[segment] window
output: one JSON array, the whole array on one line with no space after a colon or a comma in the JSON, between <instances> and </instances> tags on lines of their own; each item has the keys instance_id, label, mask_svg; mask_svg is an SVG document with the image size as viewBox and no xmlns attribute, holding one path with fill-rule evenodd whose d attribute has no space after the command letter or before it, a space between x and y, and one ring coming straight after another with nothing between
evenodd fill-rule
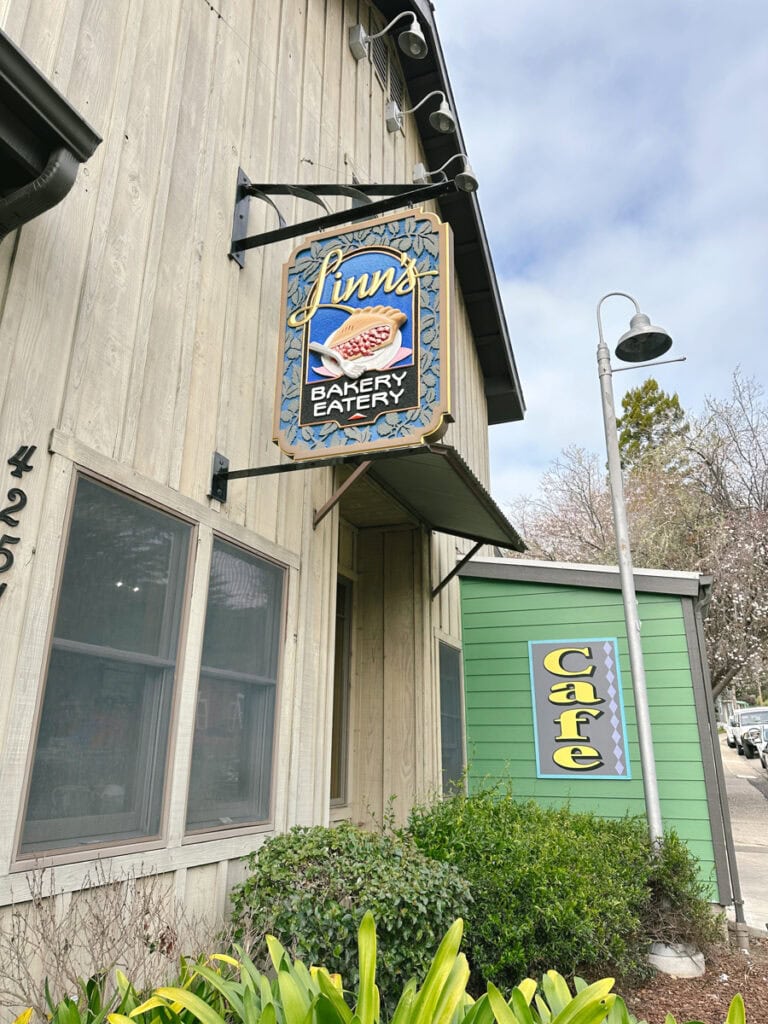
<instances>
[{"instance_id":1,"label":"window","mask_svg":"<svg viewBox=\"0 0 768 1024\"><path fill-rule=\"evenodd\" d=\"M439 648L441 735L442 790L444 795L450 795L462 781L465 769L462 704L461 665L461 650L441 642Z\"/></svg>"},{"instance_id":2,"label":"window","mask_svg":"<svg viewBox=\"0 0 768 1024\"><path fill-rule=\"evenodd\" d=\"M349 689L351 649L352 586L348 579L339 576L337 583L334 674L333 681L333 697L330 798L333 803L344 803L347 799L347 750Z\"/></svg>"},{"instance_id":3,"label":"window","mask_svg":"<svg viewBox=\"0 0 768 1024\"><path fill-rule=\"evenodd\" d=\"M284 571L278 566L217 538L213 546L187 810L187 830L192 831L267 820L270 812L273 741L282 614Z\"/></svg>"},{"instance_id":4,"label":"window","mask_svg":"<svg viewBox=\"0 0 768 1024\"><path fill-rule=\"evenodd\" d=\"M87 478L79 478L36 742L20 852L61 849L159 834L174 679L191 533L190 525Z\"/></svg>"}]
</instances>

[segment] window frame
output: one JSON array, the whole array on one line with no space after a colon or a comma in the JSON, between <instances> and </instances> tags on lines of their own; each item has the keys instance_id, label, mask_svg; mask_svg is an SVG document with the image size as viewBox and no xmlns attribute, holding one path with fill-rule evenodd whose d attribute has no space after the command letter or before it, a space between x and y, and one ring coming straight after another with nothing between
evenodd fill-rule
<instances>
[{"instance_id":1,"label":"window frame","mask_svg":"<svg viewBox=\"0 0 768 1024\"><path fill-rule=\"evenodd\" d=\"M275 831L275 815L286 799L285 785L276 772L287 727L281 714L276 715L273 757L273 803L270 821L258 826L247 826L185 836L187 756L191 757L191 739L188 733L191 700L196 700L202 633L194 645L187 643L192 619L196 624L204 610L214 534L283 566L285 573L283 634L277 700L284 691L285 673L294 664L298 643L294 627L298 611L297 585L301 567L300 554L237 522L223 518L216 501L203 503L92 448L67 433L54 428L47 443L52 463L42 498L57 528L39 541L30 584L24 631L29 637L24 665L11 687L9 713L17 727L4 779L11 813L5 839L0 838L0 854L8 875L0 875L0 907L14 902L26 888L24 879L32 863L66 867L55 880L63 892L75 891L88 880L94 861L143 874L240 859L258 844L258 836ZM184 643L178 662L169 732L168 755L159 836L49 851L33 857L19 852L44 690L47 675L78 477L85 476L188 523L195 530L190 546L190 562L179 634Z\"/></svg>"},{"instance_id":2,"label":"window frame","mask_svg":"<svg viewBox=\"0 0 768 1024\"><path fill-rule=\"evenodd\" d=\"M13 845L11 871L25 870L44 859L47 864L98 859L104 850L107 857L126 850L166 848L167 844L169 807L176 748L177 722L185 658L188 652L189 612L199 534L198 524L193 518L135 491L119 482L79 465L73 465L67 503L67 512L60 542L54 580L54 598L50 604L45 643L45 654L38 679L34 716L28 736L27 753ZM167 659L114 649L115 661L133 664L153 664L161 670L172 668L174 675L169 699L168 736L164 758L162 786L159 793L160 807L157 834L129 837L123 836L113 840L100 839L89 843L24 851L22 846L40 728L54 647L72 650L85 647L95 649L99 646L54 637L62 597L65 567L74 516L78 486L81 479L89 480L178 520L190 528L185 568L184 584L179 593L180 612L174 660ZM125 811L115 818L126 818Z\"/></svg>"},{"instance_id":3,"label":"window frame","mask_svg":"<svg viewBox=\"0 0 768 1024\"><path fill-rule=\"evenodd\" d=\"M214 546L217 539L281 570L282 574L282 589L280 607L277 615L278 627L276 665L273 692L274 711L273 716L269 782L270 788L267 818L229 824L205 826L190 829L187 823L189 794L194 746L194 734L189 747L189 755L185 767L186 791L182 824L183 834L182 843L186 844L219 838L253 833L272 829L275 818L276 782L281 714L282 681L286 636L290 567L279 559L269 556L217 529L212 531L206 579L209 586L211 563ZM208 602L209 590L207 585L202 618L202 627L198 647L198 670L194 694L193 735L200 698L200 682L204 674L213 675L221 674L222 678L230 679L238 673L216 669L205 671L202 660L202 653Z\"/></svg>"}]
</instances>

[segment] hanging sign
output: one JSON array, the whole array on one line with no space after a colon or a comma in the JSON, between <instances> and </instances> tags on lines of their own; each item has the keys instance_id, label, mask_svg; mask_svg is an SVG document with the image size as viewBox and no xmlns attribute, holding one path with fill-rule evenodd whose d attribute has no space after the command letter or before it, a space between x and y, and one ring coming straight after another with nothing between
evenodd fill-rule
<instances>
[{"instance_id":1,"label":"hanging sign","mask_svg":"<svg viewBox=\"0 0 768 1024\"><path fill-rule=\"evenodd\" d=\"M538 778L569 776L575 778L630 779L631 775L628 754L621 681L618 659L617 639L528 642L533 702L537 773Z\"/></svg>"},{"instance_id":2,"label":"hanging sign","mask_svg":"<svg viewBox=\"0 0 768 1024\"><path fill-rule=\"evenodd\" d=\"M438 440L451 420L449 386L449 229L436 215L416 210L308 237L293 253L284 270L282 314L282 345L279 357L274 439L284 453L297 460L364 453Z\"/></svg>"}]
</instances>

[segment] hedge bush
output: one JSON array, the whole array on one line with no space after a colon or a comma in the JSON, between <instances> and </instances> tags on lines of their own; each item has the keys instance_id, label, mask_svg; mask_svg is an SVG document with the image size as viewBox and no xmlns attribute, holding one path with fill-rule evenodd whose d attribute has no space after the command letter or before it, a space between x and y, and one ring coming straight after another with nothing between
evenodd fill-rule
<instances>
[{"instance_id":1,"label":"hedge bush","mask_svg":"<svg viewBox=\"0 0 768 1024\"><path fill-rule=\"evenodd\" d=\"M608 820L559 808L544 808L535 803L515 801L510 794L491 791L469 797L462 795L413 812L405 833L429 856L454 864L469 883L473 902L466 918L466 941L476 989L488 982L511 988L520 978L552 968L568 976L613 972L625 977L644 975L648 970L645 956L651 938L685 940L705 945L716 938L717 928L697 879L695 862L677 836L667 839L655 864L644 822L637 819ZM690 926L682 929L681 922L687 917Z\"/></svg>"},{"instance_id":2,"label":"hedge bush","mask_svg":"<svg viewBox=\"0 0 768 1024\"><path fill-rule=\"evenodd\" d=\"M357 932L365 910L374 913L379 937L378 979L383 1009L392 1009L407 979L425 974L442 937L456 917L465 917L469 900L468 887L455 867L428 857L406 839L391 834L367 832L347 823L334 828L296 827L290 833L270 838L260 849L246 858L250 875L232 891L233 923L236 941L246 941L256 961L267 964L266 934L275 935L293 957L341 974L349 985L358 985Z\"/></svg>"}]
</instances>

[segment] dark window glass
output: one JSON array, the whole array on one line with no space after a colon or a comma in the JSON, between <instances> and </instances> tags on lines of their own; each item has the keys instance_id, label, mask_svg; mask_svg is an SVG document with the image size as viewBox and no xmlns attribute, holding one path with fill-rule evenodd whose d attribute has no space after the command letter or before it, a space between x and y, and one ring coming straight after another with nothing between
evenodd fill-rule
<instances>
[{"instance_id":1,"label":"dark window glass","mask_svg":"<svg viewBox=\"0 0 768 1024\"><path fill-rule=\"evenodd\" d=\"M461 664L461 651L447 644L441 642L439 646L440 676L440 689L442 780L442 791L446 795L456 792L456 786L462 783L465 767L464 754L462 703Z\"/></svg>"},{"instance_id":2,"label":"dark window glass","mask_svg":"<svg viewBox=\"0 0 768 1024\"><path fill-rule=\"evenodd\" d=\"M270 809L273 741L284 582L284 569L217 538L213 548L187 810L187 829L193 830L262 821L269 817Z\"/></svg>"},{"instance_id":3,"label":"dark window glass","mask_svg":"<svg viewBox=\"0 0 768 1024\"><path fill-rule=\"evenodd\" d=\"M159 834L169 725L182 603L191 527L166 514L83 477L78 482L33 765L21 847L23 853Z\"/></svg>"},{"instance_id":4,"label":"dark window glass","mask_svg":"<svg viewBox=\"0 0 768 1024\"><path fill-rule=\"evenodd\" d=\"M339 578L337 586L332 727L331 768L330 799L335 802L342 803L347 799L347 750L349 689L351 642L352 583L348 580Z\"/></svg>"}]
</instances>

